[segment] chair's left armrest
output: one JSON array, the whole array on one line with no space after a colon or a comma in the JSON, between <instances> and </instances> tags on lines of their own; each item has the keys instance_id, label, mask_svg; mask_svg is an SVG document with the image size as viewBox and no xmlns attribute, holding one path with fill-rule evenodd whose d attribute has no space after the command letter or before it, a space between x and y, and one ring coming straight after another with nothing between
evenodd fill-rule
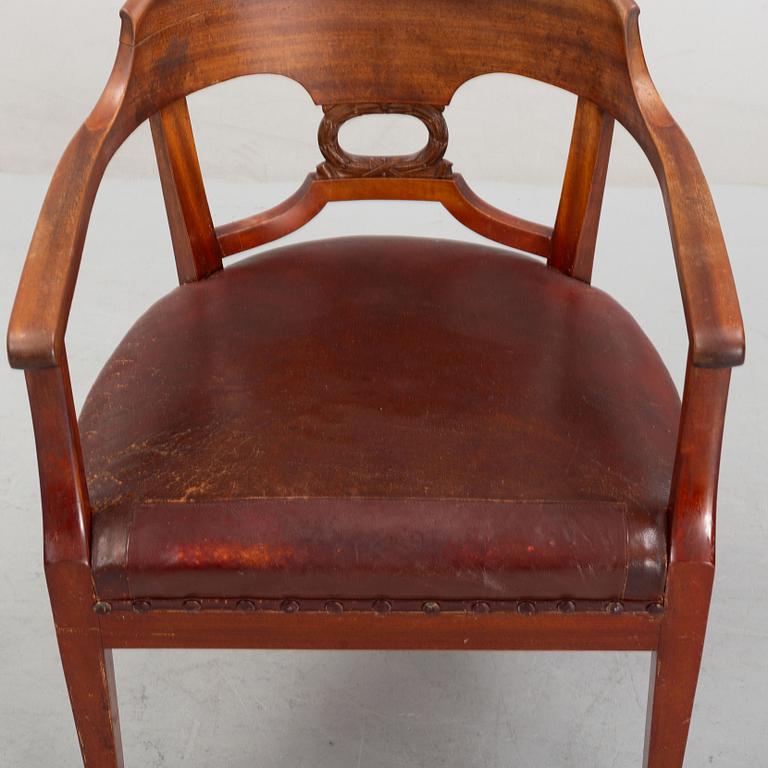
<instances>
[{"instance_id":1,"label":"chair's left armrest","mask_svg":"<svg viewBox=\"0 0 768 768\"><path fill-rule=\"evenodd\" d=\"M728 368L743 364L745 356L745 335L742 317L728 254L710 190L692 147L678 125L673 121L662 127L654 126L652 132L656 157L652 158L662 189L669 222L689 337L691 362L695 366L705 368Z\"/></svg>"},{"instance_id":2,"label":"chair's left armrest","mask_svg":"<svg viewBox=\"0 0 768 768\"><path fill-rule=\"evenodd\" d=\"M668 216L690 342L676 463L671 492L670 562L685 563L713 566L715 559L715 522L720 459L731 368L743 364L745 356L745 332L731 266L711 193L692 147L679 127L671 118L663 127L653 126L656 154L654 165L661 184Z\"/></svg>"}]
</instances>

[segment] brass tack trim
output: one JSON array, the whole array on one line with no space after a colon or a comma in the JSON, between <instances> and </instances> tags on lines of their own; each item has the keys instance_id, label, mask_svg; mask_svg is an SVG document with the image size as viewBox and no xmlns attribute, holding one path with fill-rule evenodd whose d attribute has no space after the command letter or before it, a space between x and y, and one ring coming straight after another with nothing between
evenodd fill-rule
<instances>
[{"instance_id":1,"label":"brass tack trim","mask_svg":"<svg viewBox=\"0 0 768 768\"><path fill-rule=\"evenodd\" d=\"M385 599L379 599L372 602L372 607L373 611L380 614L384 614L388 613L392 611L392 605L390 601Z\"/></svg>"}]
</instances>

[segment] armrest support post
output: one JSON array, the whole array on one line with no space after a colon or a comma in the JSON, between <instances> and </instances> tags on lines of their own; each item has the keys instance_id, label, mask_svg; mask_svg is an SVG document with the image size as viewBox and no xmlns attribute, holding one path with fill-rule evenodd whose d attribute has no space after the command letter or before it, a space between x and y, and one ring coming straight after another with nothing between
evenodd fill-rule
<instances>
[{"instance_id":1,"label":"armrest support post","mask_svg":"<svg viewBox=\"0 0 768 768\"><path fill-rule=\"evenodd\" d=\"M686 376L675 466L670 499L670 563L693 563L715 565L715 523L718 479L725 415L731 372L730 368L710 369L697 367L689 360Z\"/></svg>"},{"instance_id":2,"label":"armrest support post","mask_svg":"<svg viewBox=\"0 0 768 768\"><path fill-rule=\"evenodd\" d=\"M88 563L90 556L90 540L91 514L78 429L66 357L62 352L61 366L26 371L26 379L32 415L38 460L43 511L44 553L46 565L62 562Z\"/></svg>"}]
</instances>

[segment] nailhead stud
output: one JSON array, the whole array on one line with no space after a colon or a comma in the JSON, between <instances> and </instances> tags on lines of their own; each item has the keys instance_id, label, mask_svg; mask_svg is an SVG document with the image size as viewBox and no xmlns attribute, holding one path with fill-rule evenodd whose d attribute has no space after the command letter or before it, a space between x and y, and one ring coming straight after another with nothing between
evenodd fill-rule
<instances>
[{"instance_id":1,"label":"nailhead stud","mask_svg":"<svg viewBox=\"0 0 768 768\"><path fill-rule=\"evenodd\" d=\"M647 613L654 615L660 615L665 612L665 608L663 604L659 602L648 604L647 609Z\"/></svg>"},{"instance_id":2,"label":"nailhead stud","mask_svg":"<svg viewBox=\"0 0 768 768\"><path fill-rule=\"evenodd\" d=\"M253 612L257 609L254 601L242 599L237 602L236 606L237 610L245 612Z\"/></svg>"},{"instance_id":3,"label":"nailhead stud","mask_svg":"<svg viewBox=\"0 0 768 768\"><path fill-rule=\"evenodd\" d=\"M574 601L570 600L563 600L558 603L557 608L560 613L568 614L576 612L576 605Z\"/></svg>"},{"instance_id":4,"label":"nailhead stud","mask_svg":"<svg viewBox=\"0 0 768 768\"><path fill-rule=\"evenodd\" d=\"M392 605L390 601L383 599L378 599L373 602L372 608L376 613L383 614L389 613L392 609Z\"/></svg>"},{"instance_id":5,"label":"nailhead stud","mask_svg":"<svg viewBox=\"0 0 768 768\"><path fill-rule=\"evenodd\" d=\"M111 603L104 601L97 601L93 606L93 611L97 614L102 615L110 613L112 609Z\"/></svg>"},{"instance_id":6,"label":"nailhead stud","mask_svg":"<svg viewBox=\"0 0 768 768\"><path fill-rule=\"evenodd\" d=\"M198 612L202 610L202 603L198 600L192 599L188 599L183 602L183 607L185 611L192 612Z\"/></svg>"},{"instance_id":7,"label":"nailhead stud","mask_svg":"<svg viewBox=\"0 0 768 768\"><path fill-rule=\"evenodd\" d=\"M329 613L338 614L343 613L344 609L343 603L339 601L335 600L330 600L325 603L325 611Z\"/></svg>"},{"instance_id":8,"label":"nailhead stud","mask_svg":"<svg viewBox=\"0 0 768 768\"><path fill-rule=\"evenodd\" d=\"M477 614L487 614L491 612L491 607L489 603L484 601L479 601L472 604L472 611Z\"/></svg>"},{"instance_id":9,"label":"nailhead stud","mask_svg":"<svg viewBox=\"0 0 768 768\"><path fill-rule=\"evenodd\" d=\"M286 613L297 613L300 608L298 601L290 599L288 600L284 600L281 604L281 610Z\"/></svg>"},{"instance_id":10,"label":"nailhead stud","mask_svg":"<svg viewBox=\"0 0 768 768\"><path fill-rule=\"evenodd\" d=\"M132 605L134 611L138 613L145 613L151 611L151 602L144 600L135 600Z\"/></svg>"},{"instance_id":11,"label":"nailhead stud","mask_svg":"<svg viewBox=\"0 0 768 768\"><path fill-rule=\"evenodd\" d=\"M524 615L530 615L536 613L537 609L535 603L528 601L523 601L518 603L517 608L517 613Z\"/></svg>"},{"instance_id":12,"label":"nailhead stud","mask_svg":"<svg viewBox=\"0 0 768 768\"><path fill-rule=\"evenodd\" d=\"M441 608L439 603L435 601L426 601L422 606L423 612L429 615L435 615L440 613Z\"/></svg>"},{"instance_id":13,"label":"nailhead stud","mask_svg":"<svg viewBox=\"0 0 768 768\"><path fill-rule=\"evenodd\" d=\"M611 602L606 605L606 612L616 615L623 613L624 609L624 605L620 602Z\"/></svg>"}]
</instances>

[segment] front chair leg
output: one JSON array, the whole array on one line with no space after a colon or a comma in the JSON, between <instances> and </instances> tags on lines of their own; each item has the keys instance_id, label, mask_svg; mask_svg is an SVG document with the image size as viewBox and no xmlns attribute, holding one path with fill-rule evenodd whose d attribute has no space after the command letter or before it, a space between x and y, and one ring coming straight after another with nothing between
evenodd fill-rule
<instances>
[{"instance_id":1,"label":"front chair leg","mask_svg":"<svg viewBox=\"0 0 768 768\"><path fill-rule=\"evenodd\" d=\"M690 566L682 579L684 587L669 591L669 608L662 625L658 650L652 655L651 676L645 747L644 768L682 768L683 764L705 637L712 585L713 566Z\"/></svg>"},{"instance_id":2,"label":"front chair leg","mask_svg":"<svg viewBox=\"0 0 768 768\"><path fill-rule=\"evenodd\" d=\"M111 649L103 649L99 630L86 629L78 632L64 628L57 630L60 653L84 764L85 768L123 768L123 762L114 674Z\"/></svg>"},{"instance_id":3,"label":"front chair leg","mask_svg":"<svg viewBox=\"0 0 768 768\"><path fill-rule=\"evenodd\" d=\"M84 768L123 768L123 761L115 681L111 649L104 649L97 615L93 611L94 599L89 571L82 567L48 566L46 570L60 653L83 760Z\"/></svg>"}]
</instances>

